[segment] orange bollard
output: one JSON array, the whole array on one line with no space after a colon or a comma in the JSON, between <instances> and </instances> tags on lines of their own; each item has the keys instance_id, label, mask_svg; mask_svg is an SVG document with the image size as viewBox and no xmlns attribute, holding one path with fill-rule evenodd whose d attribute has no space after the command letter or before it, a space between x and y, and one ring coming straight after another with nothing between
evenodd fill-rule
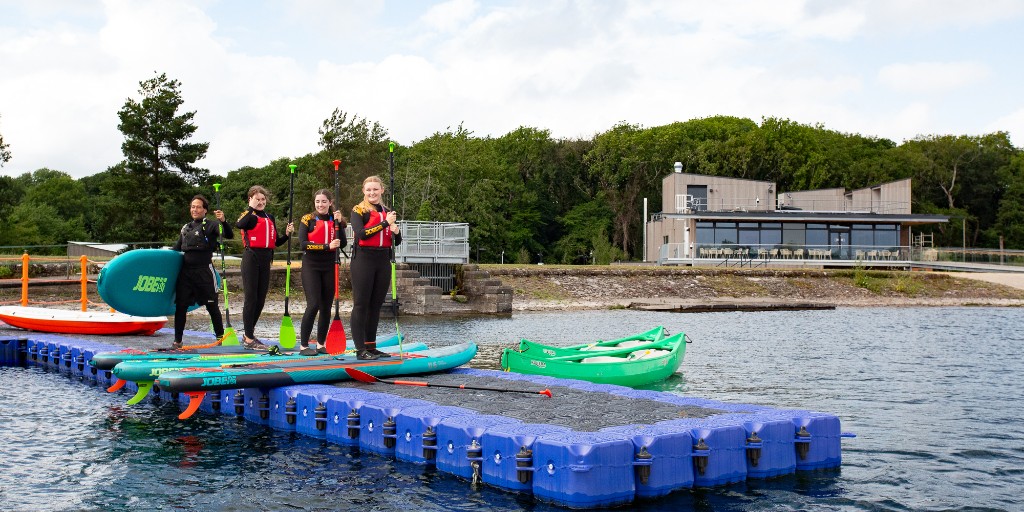
<instances>
[{"instance_id":1,"label":"orange bollard","mask_svg":"<svg viewBox=\"0 0 1024 512\"><path fill-rule=\"evenodd\" d=\"M81 265L81 311L86 312L88 303L87 290L88 281L87 274L87 266L88 264L86 255L81 255L80 259Z\"/></svg>"},{"instance_id":2,"label":"orange bollard","mask_svg":"<svg viewBox=\"0 0 1024 512\"><path fill-rule=\"evenodd\" d=\"M25 308L28 304L28 295L29 273L29 262L30 258L28 253L26 250L22 257L22 286L21 305Z\"/></svg>"}]
</instances>

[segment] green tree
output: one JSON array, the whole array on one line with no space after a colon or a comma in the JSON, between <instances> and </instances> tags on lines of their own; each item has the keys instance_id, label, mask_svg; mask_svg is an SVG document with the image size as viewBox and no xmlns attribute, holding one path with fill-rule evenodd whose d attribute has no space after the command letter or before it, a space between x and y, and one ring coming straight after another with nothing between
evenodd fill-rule
<instances>
[{"instance_id":1,"label":"green tree","mask_svg":"<svg viewBox=\"0 0 1024 512\"><path fill-rule=\"evenodd\" d=\"M83 184L76 180L66 173L47 169L41 169L23 176L31 176L24 199L27 202L52 205L58 215L65 220L83 218L83 214L87 209L88 201Z\"/></svg>"},{"instance_id":2,"label":"green tree","mask_svg":"<svg viewBox=\"0 0 1024 512\"><path fill-rule=\"evenodd\" d=\"M565 227L565 233L555 245L557 260L565 264L588 264L595 261L601 250L597 250L599 245L607 251L607 247L611 247L607 233L614 215L601 195L591 201L578 205L558 220ZM622 254L620 250L615 256ZM604 240L598 244L597 240Z\"/></svg>"},{"instance_id":3,"label":"green tree","mask_svg":"<svg viewBox=\"0 0 1024 512\"><path fill-rule=\"evenodd\" d=\"M1004 247L1011 249L1024 249L1024 155L1017 154L1001 172L1000 184L1006 188L998 205L998 210L995 221L987 238L998 243L999 237L1003 237Z\"/></svg>"},{"instance_id":4,"label":"green tree","mask_svg":"<svg viewBox=\"0 0 1024 512\"><path fill-rule=\"evenodd\" d=\"M120 121L118 129L126 136L121 148L125 158L123 169L137 181L133 192L139 196L140 203L148 204L148 217L139 220L146 240L157 241L170 235L175 227L165 222L170 209L172 218L178 217L173 213L181 209L180 197L187 194L188 186L201 184L210 172L193 164L205 157L210 143L188 142L197 129L193 121L196 112L178 113L184 101L181 96L179 81L167 78L166 74L161 74L140 84L141 101L128 98L118 114Z\"/></svg>"},{"instance_id":5,"label":"green tree","mask_svg":"<svg viewBox=\"0 0 1024 512\"><path fill-rule=\"evenodd\" d=\"M0 134L0 168L13 157L12 156L9 149L9 145L5 143L2 134Z\"/></svg>"},{"instance_id":6,"label":"green tree","mask_svg":"<svg viewBox=\"0 0 1024 512\"><path fill-rule=\"evenodd\" d=\"M642 223L641 197L656 197L656 202L660 203L661 194L659 184L672 165L665 165L665 157L657 154L655 131L642 129L637 126L621 124L596 137L594 149L587 154L586 161L592 174L597 180L598 188L614 213L612 235L613 243L619 246L624 253L631 254L635 247L634 238L638 238ZM655 205L654 210L661 206Z\"/></svg>"},{"instance_id":7,"label":"green tree","mask_svg":"<svg viewBox=\"0 0 1024 512\"><path fill-rule=\"evenodd\" d=\"M16 179L9 176L0 176L0 222L5 224L13 209L21 200L21 198L24 194L24 185Z\"/></svg>"},{"instance_id":8,"label":"green tree","mask_svg":"<svg viewBox=\"0 0 1024 512\"><path fill-rule=\"evenodd\" d=\"M372 175L380 175L386 187L390 187L387 164L388 156L388 131L380 124L345 112L336 108L329 118L325 119L318 131L320 138L318 143L322 150L319 154L309 156L302 162L305 166L301 180L304 199L317 189L326 188L333 190L334 176L333 160L340 160L339 172L340 196L336 202L345 212L362 199L361 187L364 179ZM396 191L387 190L384 203L391 206L391 193ZM400 159L396 152L396 166ZM312 198L308 202L312 208ZM400 216L405 213L399 210Z\"/></svg>"}]
</instances>

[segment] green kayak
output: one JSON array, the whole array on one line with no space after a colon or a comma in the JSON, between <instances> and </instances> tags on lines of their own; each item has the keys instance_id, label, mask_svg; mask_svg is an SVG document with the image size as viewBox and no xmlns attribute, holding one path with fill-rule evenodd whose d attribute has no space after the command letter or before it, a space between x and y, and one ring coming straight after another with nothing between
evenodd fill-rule
<instances>
[{"instance_id":1,"label":"green kayak","mask_svg":"<svg viewBox=\"0 0 1024 512\"><path fill-rule=\"evenodd\" d=\"M504 348L501 358L501 367L507 371L583 380L598 383L637 386L663 380L676 372L683 360L688 339L684 333L668 336L663 326L646 332L618 339L561 347L547 345L521 340L517 348Z\"/></svg>"}]
</instances>

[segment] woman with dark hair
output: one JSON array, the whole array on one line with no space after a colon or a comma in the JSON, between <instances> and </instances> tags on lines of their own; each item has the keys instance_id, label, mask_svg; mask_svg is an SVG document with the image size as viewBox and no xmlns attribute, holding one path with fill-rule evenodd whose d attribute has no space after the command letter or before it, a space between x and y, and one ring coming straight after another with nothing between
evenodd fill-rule
<instances>
[{"instance_id":1,"label":"woman with dark hair","mask_svg":"<svg viewBox=\"0 0 1024 512\"><path fill-rule=\"evenodd\" d=\"M330 308L336 285L334 269L338 250L348 245L344 231L346 224L340 211L335 209L332 215L333 200L331 192L326 189L320 189L314 193L314 212L302 216L298 229L299 245L303 251L301 279L306 300L306 309L301 321L300 334L301 355L327 354L325 343L330 321ZM314 323L318 318L316 339L311 338Z\"/></svg>"},{"instance_id":2,"label":"woman with dark hair","mask_svg":"<svg viewBox=\"0 0 1024 512\"><path fill-rule=\"evenodd\" d=\"M350 220L354 235L353 255L350 266L353 298L353 307L350 325L358 359L373 360L389 355L376 349L376 340L380 311L391 281L391 264L394 247L402 242L395 212L384 205L382 199L384 188L382 180L377 176L369 176L364 180L362 190L364 199L353 208Z\"/></svg>"},{"instance_id":3,"label":"woman with dark hair","mask_svg":"<svg viewBox=\"0 0 1024 512\"><path fill-rule=\"evenodd\" d=\"M235 226L241 230L244 247L241 266L242 285L244 296L242 317L244 330L243 345L246 349L263 350L268 348L255 337L254 330L264 306L269 287L270 269L276 247L286 242L293 231L293 224L287 224L284 235L279 235L276 229L274 217L265 211L269 194L265 188L256 184L248 190L248 207L239 218Z\"/></svg>"},{"instance_id":4,"label":"woman with dark hair","mask_svg":"<svg viewBox=\"0 0 1024 512\"><path fill-rule=\"evenodd\" d=\"M183 263L176 282L175 297L174 341L171 349L180 349L183 345L183 334L188 308L194 304L205 306L210 315L216 337L219 341L224 333L223 323L217 299L218 290L215 271L212 262L212 255L218 244L220 226L223 226L223 238L233 238L233 234L229 225L224 222L224 213L220 210L214 210L215 220L211 221L206 218L209 206L208 200L202 195L195 195L190 203L190 213L192 220L181 228L178 239L172 249L183 253Z\"/></svg>"}]
</instances>

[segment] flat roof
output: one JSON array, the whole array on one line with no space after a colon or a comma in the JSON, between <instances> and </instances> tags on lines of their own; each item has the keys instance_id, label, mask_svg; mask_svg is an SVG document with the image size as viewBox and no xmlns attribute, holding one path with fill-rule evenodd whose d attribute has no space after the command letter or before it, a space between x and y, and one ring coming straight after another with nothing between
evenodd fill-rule
<instances>
[{"instance_id":1,"label":"flat roof","mask_svg":"<svg viewBox=\"0 0 1024 512\"><path fill-rule=\"evenodd\" d=\"M713 211L703 211L687 213L662 213L663 218L679 219L748 221L755 222L837 222L870 223L876 224L883 223L895 223L907 225L945 223L949 221L949 216L930 214L881 214L866 212L813 212L801 210L777 210L775 211Z\"/></svg>"}]
</instances>

